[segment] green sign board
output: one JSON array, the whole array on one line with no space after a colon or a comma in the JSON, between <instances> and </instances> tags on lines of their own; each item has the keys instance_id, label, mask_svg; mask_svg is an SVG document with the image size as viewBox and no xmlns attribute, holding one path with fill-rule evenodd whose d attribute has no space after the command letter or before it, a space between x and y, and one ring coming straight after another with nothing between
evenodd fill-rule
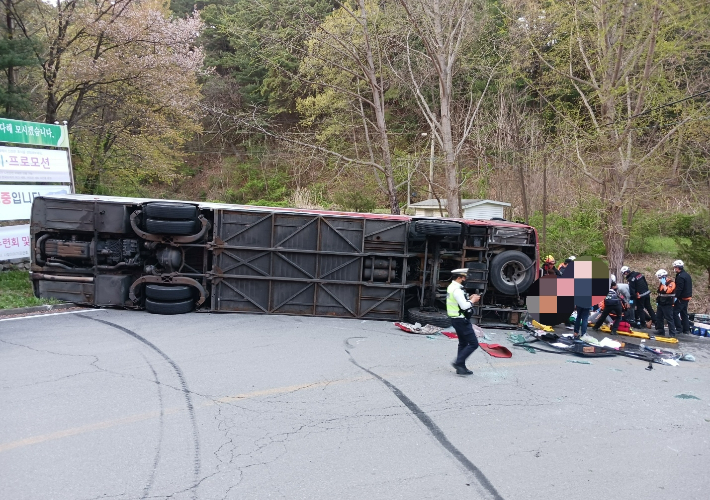
<instances>
[{"instance_id":1,"label":"green sign board","mask_svg":"<svg viewBox=\"0 0 710 500\"><path fill-rule=\"evenodd\" d=\"M0 142L4 142L69 148L69 140L67 128L66 126L48 124L44 123L20 121L0 118Z\"/></svg>"}]
</instances>

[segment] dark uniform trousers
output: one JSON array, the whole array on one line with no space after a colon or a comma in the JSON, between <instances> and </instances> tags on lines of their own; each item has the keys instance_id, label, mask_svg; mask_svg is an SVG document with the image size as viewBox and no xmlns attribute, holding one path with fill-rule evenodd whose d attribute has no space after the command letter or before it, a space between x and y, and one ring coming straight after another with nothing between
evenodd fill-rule
<instances>
[{"instance_id":1,"label":"dark uniform trousers","mask_svg":"<svg viewBox=\"0 0 710 500\"><path fill-rule=\"evenodd\" d=\"M456 364L460 366L465 366L466 359L479 347L478 339L469 320L465 318L452 318L452 324L458 336L458 354L456 360Z\"/></svg>"},{"instance_id":2,"label":"dark uniform trousers","mask_svg":"<svg viewBox=\"0 0 710 500\"><path fill-rule=\"evenodd\" d=\"M651 305L650 294L648 294L642 297L634 299L634 304L636 308L636 313L635 317L639 326L643 326L643 323L645 323L645 316L647 315L654 324L656 323L656 315ZM644 312L645 309L646 315Z\"/></svg>"},{"instance_id":3,"label":"dark uniform trousers","mask_svg":"<svg viewBox=\"0 0 710 500\"><path fill-rule=\"evenodd\" d=\"M675 329L679 332L686 333L690 333L689 319L687 310L689 301L680 299L675 302L673 306L673 310Z\"/></svg>"},{"instance_id":4,"label":"dark uniform trousers","mask_svg":"<svg viewBox=\"0 0 710 500\"><path fill-rule=\"evenodd\" d=\"M594 329L598 329L604 322L611 312L615 314L615 318L611 328L611 332L616 333L620 322L622 318L622 307L620 303L615 305L609 305L605 304L602 313L594 325Z\"/></svg>"},{"instance_id":5,"label":"dark uniform trousers","mask_svg":"<svg viewBox=\"0 0 710 500\"><path fill-rule=\"evenodd\" d=\"M675 337L677 333L676 333L674 313L674 308L672 304L664 305L658 304L658 308L656 316L656 330L658 335L664 335L664 319L668 324L668 329L671 337Z\"/></svg>"}]
</instances>

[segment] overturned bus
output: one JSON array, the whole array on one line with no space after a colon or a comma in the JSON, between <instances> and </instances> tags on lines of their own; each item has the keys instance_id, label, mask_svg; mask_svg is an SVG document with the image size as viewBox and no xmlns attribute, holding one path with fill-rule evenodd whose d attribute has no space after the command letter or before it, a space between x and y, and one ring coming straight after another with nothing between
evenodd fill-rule
<instances>
[{"instance_id":1,"label":"overturned bus","mask_svg":"<svg viewBox=\"0 0 710 500\"><path fill-rule=\"evenodd\" d=\"M237 312L322 316L417 322L447 327L451 324L443 308L451 269L468 268L467 291L483 295L473 319L516 324L525 308L525 293L538 275L538 239L534 227L502 220L471 220L354 213L82 195L60 195L35 198L32 209L32 279L36 296L95 306L140 309L159 314L178 314L192 311Z\"/></svg>"}]
</instances>

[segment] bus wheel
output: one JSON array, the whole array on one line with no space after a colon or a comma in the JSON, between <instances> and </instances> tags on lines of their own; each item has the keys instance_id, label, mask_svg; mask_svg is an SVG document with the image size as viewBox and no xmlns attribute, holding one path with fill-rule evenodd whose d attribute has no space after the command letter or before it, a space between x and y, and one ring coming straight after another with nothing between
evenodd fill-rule
<instances>
[{"instance_id":1,"label":"bus wheel","mask_svg":"<svg viewBox=\"0 0 710 500\"><path fill-rule=\"evenodd\" d=\"M148 233L160 235L160 234L169 235L194 235L199 229L199 224L195 219L189 220L166 220L147 218L145 221L145 229Z\"/></svg>"},{"instance_id":2,"label":"bus wheel","mask_svg":"<svg viewBox=\"0 0 710 500\"><path fill-rule=\"evenodd\" d=\"M510 250L502 252L493 258L490 267L490 281L495 288L501 293L509 295L516 295L527 290L535 280L535 270L531 258L519 251Z\"/></svg>"},{"instance_id":3,"label":"bus wheel","mask_svg":"<svg viewBox=\"0 0 710 500\"><path fill-rule=\"evenodd\" d=\"M427 324L439 327L446 328L452 325L451 320L444 310L429 311L425 308L421 309L418 307L408 309L408 319L410 323L419 323L423 325Z\"/></svg>"},{"instance_id":4,"label":"bus wheel","mask_svg":"<svg viewBox=\"0 0 710 500\"><path fill-rule=\"evenodd\" d=\"M169 315L180 314L191 312L194 308L194 300L190 299L182 301L164 302L146 298L145 303L145 307L148 312L155 314Z\"/></svg>"},{"instance_id":5,"label":"bus wheel","mask_svg":"<svg viewBox=\"0 0 710 500\"><path fill-rule=\"evenodd\" d=\"M185 285L171 286L151 284L147 284L145 288L145 294L146 298L158 301L181 301L193 298L193 288Z\"/></svg>"}]
</instances>

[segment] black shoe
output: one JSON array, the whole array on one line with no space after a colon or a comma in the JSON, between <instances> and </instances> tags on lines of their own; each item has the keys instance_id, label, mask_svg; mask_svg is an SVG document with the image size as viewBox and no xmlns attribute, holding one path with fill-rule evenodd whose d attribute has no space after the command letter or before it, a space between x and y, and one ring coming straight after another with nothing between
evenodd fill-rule
<instances>
[{"instance_id":1,"label":"black shoe","mask_svg":"<svg viewBox=\"0 0 710 500\"><path fill-rule=\"evenodd\" d=\"M610 334L613 335L617 335L617 331L615 330L611 330Z\"/></svg>"},{"instance_id":2,"label":"black shoe","mask_svg":"<svg viewBox=\"0 0 710 500\"><path fill-rule=\"evenodd\" d=\"M596 327L593 327L592 330L597 332L601 330L600 329Z\"/></svg>"},{"instance_id":3,"label":"black shoe","mask_svg":"<svg viewBox=\"0 0 710 500\"><path fill-rule=\"evenodd\" d=\"M456 370L456 374L461 375L469 375L473 374L473 372L469 370L464 366L456 364L458 363L452 363L452 365Z\"/></svg>"}]
</instances>

